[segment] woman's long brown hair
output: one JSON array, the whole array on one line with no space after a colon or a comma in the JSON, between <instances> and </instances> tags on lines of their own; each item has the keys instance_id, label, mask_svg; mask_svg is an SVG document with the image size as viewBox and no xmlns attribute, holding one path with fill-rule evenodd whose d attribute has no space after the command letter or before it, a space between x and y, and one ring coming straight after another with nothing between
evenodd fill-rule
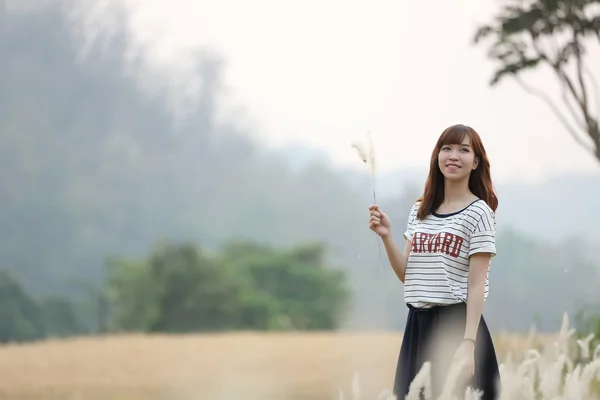
<instances>
[{"instance_id":1,"label":"woman's long brown hair","mask_svg":"<svg viewBox=\"0 0 600 400\"><path fill-rule=\"evenodd\" d=\"M444 145L453 144L461 144L465 136L468 135L470 139L470 144L473 149L475 156L479 159L479 163L476 169L472 171L469 180L469 188L473 194L485 201L492 210L496 211L498 204L498 199L493 186L490 170L490 164L484 146L478 133L472 128L468 126L458 124L449 127L443 131L438 140L431 157L429 174L427 178L423 195L416 201L421 201L417 215L417 219L423 219L429 214L440 206L444 199L444 177L439 167L438 160L438 156L441 149Z\"/></svg>"}]
</instances>

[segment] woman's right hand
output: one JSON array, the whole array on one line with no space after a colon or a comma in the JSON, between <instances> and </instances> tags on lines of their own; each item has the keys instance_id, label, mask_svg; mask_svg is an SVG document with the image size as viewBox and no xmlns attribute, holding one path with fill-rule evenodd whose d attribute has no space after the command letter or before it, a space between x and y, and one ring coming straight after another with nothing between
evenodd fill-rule
<instances>
[{"instance_id":1,"label":"woman's right hand","mask_svg":"<svg viewBox=\"0 0 600 400\"><path fill-rule=\"evenodd\" d=\"M386 214L379 209L379 206L374 204L369 207L370 213L369 228L383 238L387 238L391 232L391 224L390 220Z\"/></svg>"}]
</instances>

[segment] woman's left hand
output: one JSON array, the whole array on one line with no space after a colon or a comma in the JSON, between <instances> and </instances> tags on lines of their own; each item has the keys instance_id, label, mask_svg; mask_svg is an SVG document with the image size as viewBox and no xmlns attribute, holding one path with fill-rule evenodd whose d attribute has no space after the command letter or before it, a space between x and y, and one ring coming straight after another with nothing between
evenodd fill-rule
<instances>
[{"instance_id":1,"label":"woman's left hand","mask_svg":"<svg viewBox=\"0 0 600 400\"><path fill-rule=\"evenodd\" d=\"M460 372L459 376L468 379L474 375L475 369L475 344L471 341L463 341L457 350L454 355L453 361L453 365L458 365L463 363L464 367Z\"/></svg>"}]
</instances>

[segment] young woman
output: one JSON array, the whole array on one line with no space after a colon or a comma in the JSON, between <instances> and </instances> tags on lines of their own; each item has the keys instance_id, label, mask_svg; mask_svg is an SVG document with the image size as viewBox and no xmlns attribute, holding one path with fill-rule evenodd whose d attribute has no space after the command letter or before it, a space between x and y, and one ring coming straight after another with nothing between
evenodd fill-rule
<instances>
[{"instance_id":1,"label":"young woman","mask_svg":"<svg viewBox=\"0 0 600 400\"><path fill-rule=\"evenodd\" d=\"M404 297L409 310L394 382L393 394L400 400L408 393L410 384L426 362L430 362L433 394L435 398L440 395L451 367L457 366L462 381L456 384L459 398L463 398L467 386L483 392L482 400L498 399L499 393L499 370L491 335L481 312L488 293L488 274L492 257L496 255L495 236L495 212L499 203L492 184L488 157L478 133L469 126L456 125L448 128L442 133L432 153L429 173L423 194L412 207L404 237L404 250L400 251L395 242L389 217L376 205L371 205L369 227L382 238L391 266L404 286Z\"/></svg>"}]
</instances>

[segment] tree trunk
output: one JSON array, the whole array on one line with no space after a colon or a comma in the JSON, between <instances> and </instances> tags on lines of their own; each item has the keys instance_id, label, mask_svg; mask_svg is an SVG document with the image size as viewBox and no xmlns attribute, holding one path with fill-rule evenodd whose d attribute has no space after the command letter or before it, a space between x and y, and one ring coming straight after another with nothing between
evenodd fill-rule
<instances>
[{"instance_id":1,"label":"tree trunk","mask_svg":"<svg viewBox=\"0 0 600 400\"><path fill-rule=\"evenodd\" d=\"M593 124L595 125L590 126L588 131L590 136L592 139L595 148L594 155L598 162L600 163L600 128L597 124Z\"/></svg>"}]
</instances>

